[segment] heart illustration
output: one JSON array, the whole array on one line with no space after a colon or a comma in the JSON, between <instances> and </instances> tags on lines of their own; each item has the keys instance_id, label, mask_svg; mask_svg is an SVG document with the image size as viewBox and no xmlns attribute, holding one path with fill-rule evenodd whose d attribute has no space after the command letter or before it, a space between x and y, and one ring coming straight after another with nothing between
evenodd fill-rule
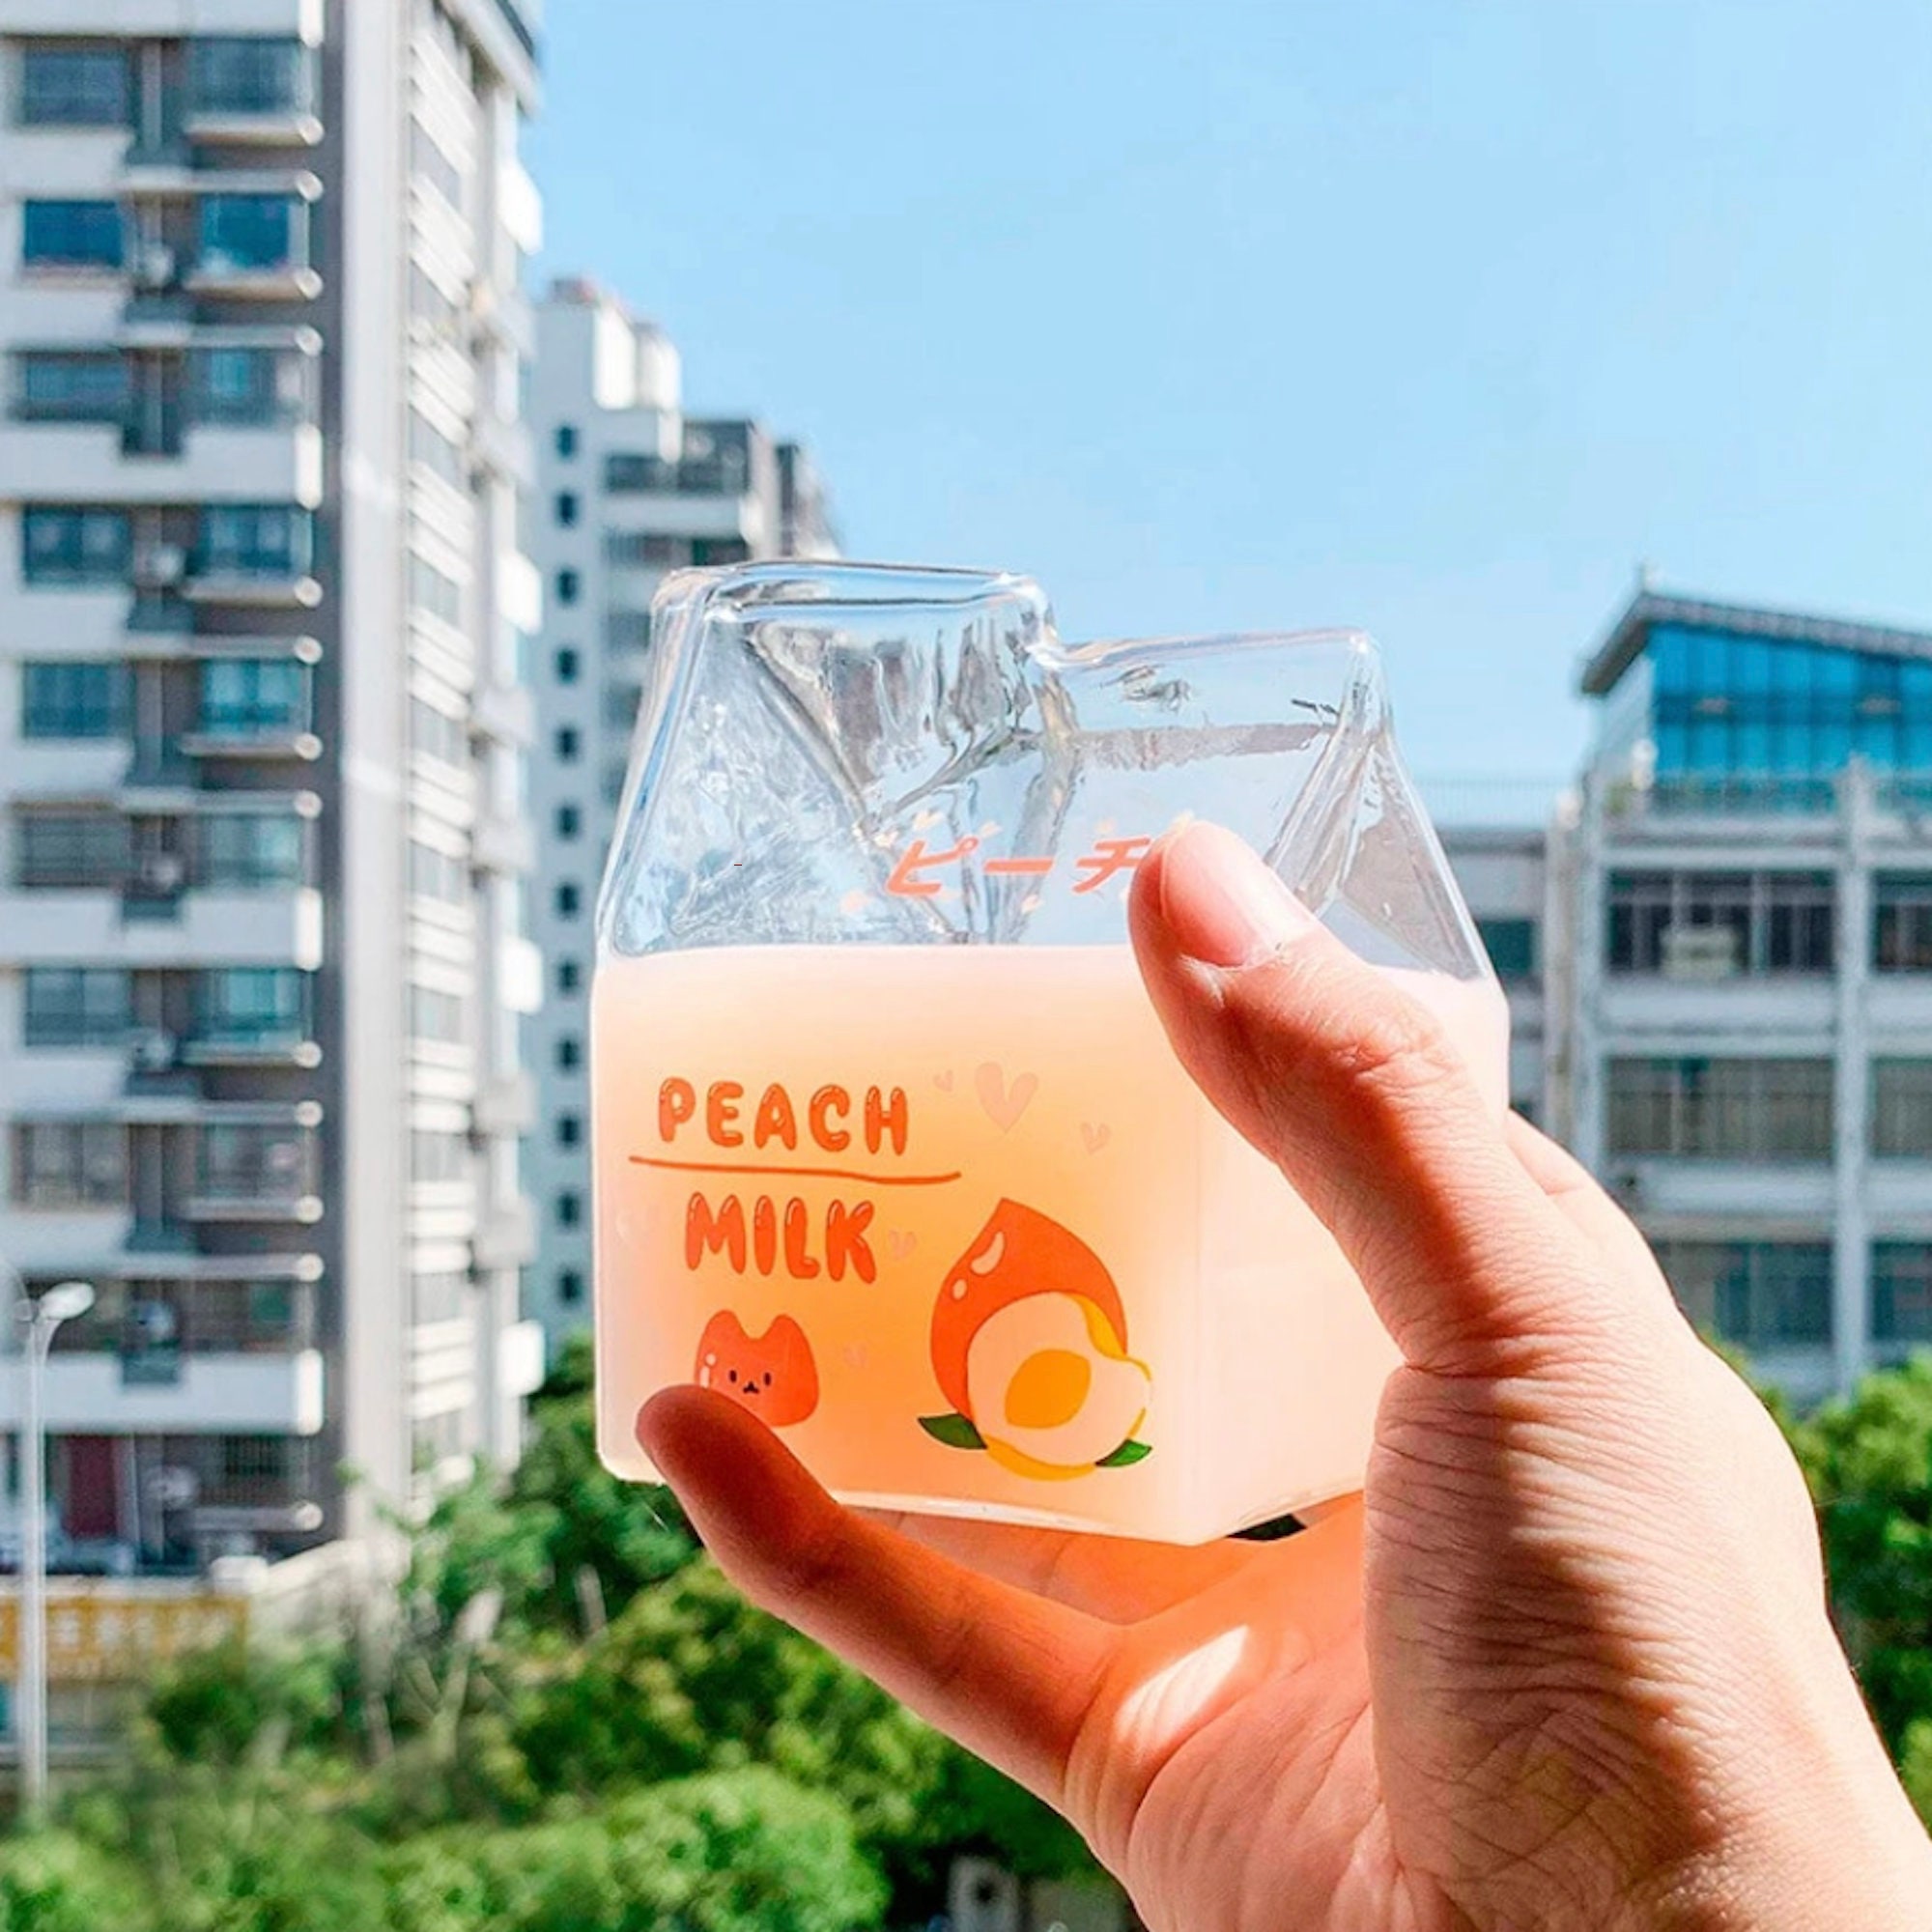
<instances>
[{"instance_id":1,"label":"heart illustration","mask_svg":"<svg viewBox=\"0 0 1932 1932\"><path fill-rule=\"evenodd\" d=\"M868 1363L868 1349L863 1344L845 1345L841 1350L841 1356L847 1366L857 1369L863 1369Z\"/></svg>"},{"instance_id":2,"label":"heart illustration","mask_svg":"<svg viewBox=\"0 0 1932 1932\"><path fill-rule=\"evenodd\" d=\"M1093 1123L1082 1121L1080 1128L1081 1136L1087 1151L1091 1154L1098 1151L1106 1146L1111 1138L1111 1127L1106 1123Z\"/></svg>"},{"instance_id":3,"label":"heart illustration","mask_svg":"<svg viewBox=\"0 0 1932 1932\"><path fill-rule=\"evenodd\" d=\"M1009 1082L1002 1067L996 1063L984 1063L976 1071L976 1089L980 1106L989 1119L1004 1132L1010 1130L1029 1106L1037 1089L1037 1076L1031 1072L1022 1073Z\"/></svg>"},{"instance_id":4,"label":"heart illustration","mask_svg":"<svg viewBox=\"0 0 1932 1932\"><path fill-rule=\"evenodd\" d=\"M951 1093L954 1084L954 1075L952 1069L933 1075L933 1086L940 1091Z\"/></svg>"},{"instance_id":5,"label":"heart illustration","mask_svg":"<svg viewBox=\"0 0 1932 1932\"><path fill-rule=\"evenodd\" d=\"M917 1245L917 1236L910 1231L891 1230L887 1238L888 1251L895 1261L903 1261L912 1255Z\"/></svg>"}]
</instances>

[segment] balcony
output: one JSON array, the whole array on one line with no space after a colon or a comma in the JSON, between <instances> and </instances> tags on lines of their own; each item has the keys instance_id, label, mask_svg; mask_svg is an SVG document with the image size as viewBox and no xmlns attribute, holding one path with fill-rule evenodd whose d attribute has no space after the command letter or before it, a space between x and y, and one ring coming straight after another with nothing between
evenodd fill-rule
<instances>
[{"instance_id":1,"label":"balcony","mask_svg":"<svg viewBox=\"0 0 1932 1932\"><path fill-rule=\"evenodd\" d=\"M44 1414L50 1433L124 1434L284 1434L304 1436L318 1433L324 1421L324 1360L319 1351L307 1348L279 1355L256 1353L192 1353L182 1356L179 1379L167 1382L129 1382L123 1375L123 1358L118 1351L57 1352L48 1363L44 1385ZM17 1430L20 1421L18 1377L0 1377L0 1430Z\"/></svg>"},{"instance_id":2,"label":"balcony","mask_svg":"<svg viewBox=\"0 0 1932 1932\"><path fill-rule=\"evenodd\" d=\"M307 887L255 892L191 888L161 903L158 916L128 918L119 890L16 890L0 892L0 958L16 965L69 962L77 958L115 959L133 967L285 965L319 971L323 952L323 902L321 893Z\"/></svg>"},{"instance_id":3,"label":"balcony","mask_svg":"<svg viewBox=\"0 0 1932 1932\"><path fill-rule=\"evenodd\" d=\"M478 1088L472 1106L472 1121L475 1133L487 1137L524 1135L533 1127L538 1114L535 1081L529 1071L519 1069L513 1072L495 1075Z\"/></svg>"},{"instance_id":4,"label":"balcony","mask_svg":"<svg viewBox=\"0 0 1932 1932\"><path fill-rule=\"evenodd\" d=\"M186 581L182 593L193 604L213 607L308 610L320 606L324 595L321 582L301 566L242 568L214 560L202 566Z\"/></svg>"},{"instance_id":5,"label":"balcony","mask_svg":"<svg viewBox=\"0 0 1932 1932\"><path fill-rule=\"evenodd\" d=\"M1600 989L1600 1023L1605 1032L1618 1037L1638 1036L1663 1042L1681 1038L1734 1038L1742 1032L1828 1041L1837 1022L1834 980L1824 975L1736 974L1713 980L1679 979L1660 974L1605 975Z\"/></svg>"},{"instance_id":6,"label":"balcony","mask_svg":"<svg viewBox=\"0 0 1932 1932\"><path fill-rule=\"evenodd\" d=\"M250 723L220 719L204 723L176 741L181 753L190 759L289 760L312 763L322 756L322 739L300 724L264 719Z\"/></svg>"},{"instance_id":7,"label":"balcony","mask_svg":"<svg viewBox=\"0 0 1932 1932\"><path fill-rule=\"evenodd\" d=\"M290 1066L310 1070L322 1064L322 1047L310 1035L314 1030L306 1025L295 1028L252 1030L231 1029L198 1031L178 1041L176 1051L181 1064L191 1066Z\"/></svg>"},{"instance_id":8,"label":"balcony","mask_svg":"<svg viewBox=\"0 0 1932 1932\"><path fill-rule=\"evenodd\" d=\"M489 684L478 689L472 700L472 724L480 735L510 745L527 747L534 742L536 730L535 705L531 692L523 686Z\"/></svg>"},{"instance_id":9,"label":"balcony","mask_svg":"<svg viewBox=\"0 0 1932 1932\"><path fill-rule=\"evenodd\" d=\"M486 1271L518 1267L531 1261L536 1251L535 1210L529 1200L520 1197L493 1208L478 1228L471 1243L475 1266Z\"/></svg>"},{"instance_id":10,"label":"balcony","mask_svg":"<svg viewBox=\"0 0 1932 1932\"><path fill-rule=\"evenodd\" d=\"M533 828L526 821L492 813L479 820L472 836L472 863L478 870L514 874L526 874L534 870L536 863L536 841Z\"/></svg>"}]
</instances>

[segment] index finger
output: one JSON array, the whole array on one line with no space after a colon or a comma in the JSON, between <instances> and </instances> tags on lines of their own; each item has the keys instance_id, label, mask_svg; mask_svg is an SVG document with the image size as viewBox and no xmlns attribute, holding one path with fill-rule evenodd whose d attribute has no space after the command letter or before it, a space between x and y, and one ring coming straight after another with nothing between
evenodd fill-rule
<instances>
[{"instance_id":1,"label":"index finger","mask_svg":"<svg viewBox=\"0 0 1932 1932\"><path fill-rule=\"evenodd\" d=\"M764 1425L713 1392L681 1386L656 1396L639 1416L638 1435L679 1496L709 1551L747 1597L822 1643L939 1727L1052 1804L1060 1804L1068 1760L1113 1654L1114 1629L1071 1608L981 1575L838 1505Z\"/></svg>"}]
</instances>

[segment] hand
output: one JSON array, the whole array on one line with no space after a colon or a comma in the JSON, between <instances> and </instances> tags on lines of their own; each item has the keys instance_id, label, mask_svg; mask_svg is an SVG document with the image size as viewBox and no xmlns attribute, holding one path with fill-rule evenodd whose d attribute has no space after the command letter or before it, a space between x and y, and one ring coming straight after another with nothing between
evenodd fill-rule
<instances>
[{"instance_id":1,"label":"hand","mask_svg":"<svg viewBox=\"0 0 1932 1932\"><path fill-rule=\"evenodd\" d=\"M1383 1392L1366 1491L1288 1542L1180 1548L928 1519L866 1520L834 1504L771 1435L732 1404L693 1389L659 1396L639 1430L720 1562L753 1598L816 1637L1069 1816L1159 1932L1663 1926L1859 1932L1932 1922L1932 1852L1885 1759L1827 1618L1814 1521L1799 1473L1762 1406L1688 1328L1638 1235L1575 1162L1519 1122L1499 1124L1430 1018L1348 954L1229 834L1195 826L1162 842L1142 867L1131 904L1134 940L1148 986L1182 1063L1230 1121L1271 1158L1337 1236L1405 1356Z\"/></svg>"}]
</instances>

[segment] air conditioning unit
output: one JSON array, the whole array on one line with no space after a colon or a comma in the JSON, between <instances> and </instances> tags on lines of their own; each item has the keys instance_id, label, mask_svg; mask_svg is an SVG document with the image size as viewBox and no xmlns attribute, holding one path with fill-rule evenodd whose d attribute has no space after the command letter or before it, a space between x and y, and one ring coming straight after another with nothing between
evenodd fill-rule
<instances>
[{"instance_id":1,"label":"air conditioning unit","mask_svg":"<svg viewBox=\"0 0 1932 1932\"><path fill-rule=\"evenodd\" d=\"M198 1476L192 1468L181 1465L163 1465L150 1471L145 1484L150 1500L157 1507L165 1510L188 1508L194 1504L199 1492Z\"/></svg>"},{"instance_id":2,"label":"air conditioning unit","mask_svg":"<svg viewBox=\"0 0 1932 1932\"><path fill-rule=\"evenodd\" d=\"M166 588L178 585L185 575L187 558L185 551L178 545L154 545L141 554L137 568L139 581L146 587Z\"/></svg>"},{"instance_id":3,"label":"air conditioning unit","mask_svg":"<svg viewBox=\"0 0 1932 1932\"><path fill-rule=\"evenodd\" d=\"M139 863L138 875L141 886L146 890L159 894L171 894L180 891L185 880L185 864L181 856L175 853L158 852L143 855Z\"/></svg>"},{"instance_id":4,"label":"air conditioning unit","mask_svg":"<svg viewBox=\"0 0 1932 1932\"><path fill-rule=\"evenodd\" d=\"M139 254L136 265L136 279L143 289L156 290L170 287L176 280L177 259L173 249L160 243L144 248Z\"/></svg>"},{"instance_id":5,"label":"air conditioning unit","mask_svg":"<svg viewBox=\"0 0 1932 1932\"><path fill-rule=\"evenodd\" d=\"M128 1327L143 1348L165 1348L177 1340L179 1332L179 1320L176 1309L166 1301L145 1300L133 1305L128 1313Z\"/></svg>"},{"instance_id":6,"label":"air conditioning unit","mask_svg":"<svg viewBox=\"0 0 1932 1932\"><path fill-rule=\"evenodd\" d=\"M1729 926L1693 926L1678 924L1668 927L1663 934L1662 967L1665 978L1695 981L1715 981L1736 977L1741 967L1737 931Z\"/></svg>"},{"instance_id":7,"label":"air conditioning unit","mask_svg":"<svg viewBox=\"0 0 1932 1932\"><path fill-rule=\"evenodd\" d=\"M177 1041L173 1034L157 1029L148 1029L134 1034L130 1045L130 1057L135 1069L145 1072L160 1072L170 1070L176 1063Z\"/></svg>"}]
</instances>

